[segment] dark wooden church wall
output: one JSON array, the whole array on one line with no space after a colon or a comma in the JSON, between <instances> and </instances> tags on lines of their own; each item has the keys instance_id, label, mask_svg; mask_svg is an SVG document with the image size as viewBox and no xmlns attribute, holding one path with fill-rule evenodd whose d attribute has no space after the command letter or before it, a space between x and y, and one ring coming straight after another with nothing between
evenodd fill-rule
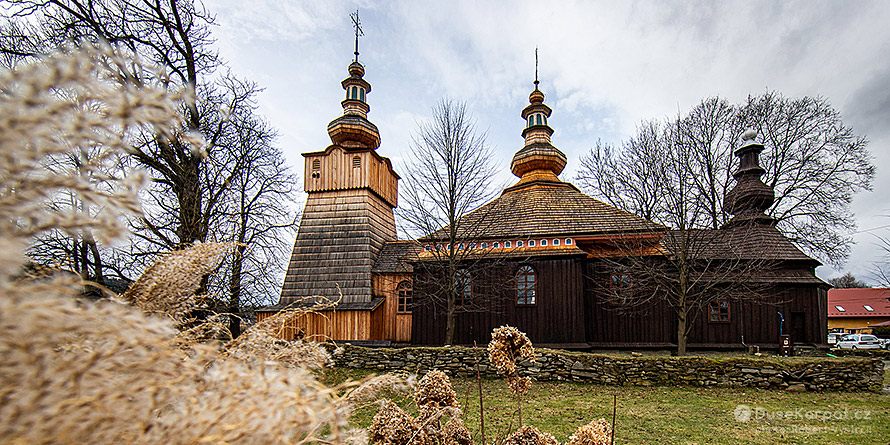
<instances>
[{"instance_id":1,"label":"dark wooden church wall","mask_svg":"<svg viewBox=\"0 0 890 445\"><path fill-rule=\"evenodd\" d=\"M629 309L616 306L609 303L603 294L608 288L610 276L596 260L588 260L584 265L585 299L584 297L585 327L587 341L598 347L621 347L630 343L655 346L676 343L676 318L668 305L662 302L646 307Z\"/></svg>"},{"instance_id":2,"label":"dark wooden church wall","mask_svg":"<svg viewBox=\"0 0 890 445\"><path fill-rule=\"evenodd\" d=\"M817 285L778 284L766 292L770 297L763 301L732 301L730 322L709 322L707 308L694 315L688 338L690 346L706 347L741 346L743 334L745 344L777 345L779 341L779 311L785 316L784 332L792 335L792 342L808 344L824 343L827 335L826 318L827 298ZM656 346L666 344L677 344L676 314L667 303L659 302L648 307L630 310L623 310L608 303L602 294L607 290L610 277L596 260L589 260L584 266L585 294L585 325L587 341L598 347L629 347L628 343L644 346ZM801 326L794 326L794 320L798 320Z\"/></svg>"},{"instance_id":3,"label":"dark wooden church wall","mask_svg":"<svg viewBox=\"0 0 890 445\"><path fill-rule=\"evenodd\" d=\"M595 347L666 347L677 343L676 316L667 303L659 302L639 310L627 311L609 304L601 295L610 280L596 260L574 259L537 259L522 263L514 261L489 265L474 273L474 293L490 296L482 307L477 307L475 311L458 313L455 322L455 344L487 344L492 328L504 325L514 326L527 333L534 343L555 345L589 343ZM827 333L825 316L827 304L825 295L817 285L779 284L768 292L773 298L768 301L732 301L730 323L709 322L707 308L695 316L687 342L693 347L741 347L743 334L746 344L777 345L779 340L779 311L785 316L785 332L793 335L792 341L799 344L824 344ZM427 305L413 309L412 343L429 345L444 343L445 319L444 310ZM537 304L533 306L517 306L513 278L521 263L533 266L537 274ZM424 292L423 285L429 278L420 278L417 274L430 274L419 267L415 269L415 296Z\"/></svg>"},{"instance_id":4,"label":"dark wooden church wall","mask_svg":"<svg viewBox=\"0 0 890 445\"><path fill-rule=\"evenodd\" d=\"M485 265L472 272L474 292L481 304L471 312L458 312L455 318L455 344L486 344L491 340L490 333L494 328L505 325L514 326L526 333L535 344L561 344L580 343L585 341L583 301L583 286L580 261L574 258L562 259L535 259L523 262L513 261ZM443 344L446 320L443 308L437 308L427 304L413 309L412 344ZM536 272L536 305L516 306L515 273L523 263L532 266ZM421 267L415 268L415 295L420 301L424 292L431 292L423 286L434 286L428 272Z\"/></svg>"}]
</instances>

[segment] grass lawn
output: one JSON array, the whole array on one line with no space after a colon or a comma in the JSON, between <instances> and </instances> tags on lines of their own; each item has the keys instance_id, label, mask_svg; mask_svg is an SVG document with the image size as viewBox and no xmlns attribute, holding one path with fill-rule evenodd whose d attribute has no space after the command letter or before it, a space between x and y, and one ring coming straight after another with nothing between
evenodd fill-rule
<instances>
[{"instance_id":1,"label":"grass lawn","mask_svg":"<svg viewBox=\"0 0 890 445\"><path fill-rule=\"evenodd\" d=\"M871 393L801 393L748 389L654 387L617 387L565 382L534 382L522 405L523 421L553 435L561 442L567 441L577 427L599 418L611 419L613 394L618 398L616 443L702 444L707 443L742 443L765 444L790 443L839 444L887 444L890 439L890 395ZM483 379L486 434L489 443L495 435L502 439L507 432L516 429L515 399L510 395L505 380ZM453 378L452 383L464 410L464 421L479 442L479 408L477 383L475 379ZM325 381L331 385L349 379L357 380L369 375L370 371L347 369L326 370ZM367 428L378 406L372 404L358 408L353 418L353 425ZM412 414L416 414L413 402L407 395L386 394ZM735 420L734 413L739 405L750 407L751 417L746 423ZM825 416L837 416L842 418L821 419Z\"/></svg>"}]
</instances>

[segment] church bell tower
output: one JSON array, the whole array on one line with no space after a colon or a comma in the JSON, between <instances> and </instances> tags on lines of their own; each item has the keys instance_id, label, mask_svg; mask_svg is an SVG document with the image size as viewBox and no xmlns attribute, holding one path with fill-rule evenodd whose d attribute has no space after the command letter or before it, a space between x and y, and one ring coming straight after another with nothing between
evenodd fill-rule
<instances>
[{"instance_id":1,"label":"church bell tower","mask_svg":"<svg viewBox=\"0 0 890 445\"><path fill-rule=\"evenodd\" d=\"M371 106L366 102L372 86L364 79L365 69L358 59L358 37L362 34L357 14L353 17L356 33L355 59L348 67L349 76L341 82L346 97L342 102L343 114L330 122L327 128L332 144L322 151L304 153L304 188L308 195L281 294L280 305L286 305L313 297L323 297L341 302L341 307L362 310L372 302L371 270L384 243L397 239L393 211L397 205L398 177L388 159L379 155L380 138L378 128L366 118Z\"/></svg>"}]
</instances>

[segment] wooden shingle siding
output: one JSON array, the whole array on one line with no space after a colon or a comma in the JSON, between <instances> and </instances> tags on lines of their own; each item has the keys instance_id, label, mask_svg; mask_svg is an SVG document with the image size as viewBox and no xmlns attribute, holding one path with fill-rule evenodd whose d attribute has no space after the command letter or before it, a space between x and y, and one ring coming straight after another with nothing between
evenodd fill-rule
<instances>
[{"instance_id":1,"label":"wooden shingle siding","mask_svg":"<svg viewBox=\"0 0 890 445\"><path fill-rule=\"evenodd\" d=\"M381 249L386 241L394 240L396 235L392 208L368 189L357 189L326 192L309 193L281 294L281 303L287 303L303 297L320 296L337 299L341 295L344 302L369 301L372 294L371 270Z\"/></svg>"}]
</instances>

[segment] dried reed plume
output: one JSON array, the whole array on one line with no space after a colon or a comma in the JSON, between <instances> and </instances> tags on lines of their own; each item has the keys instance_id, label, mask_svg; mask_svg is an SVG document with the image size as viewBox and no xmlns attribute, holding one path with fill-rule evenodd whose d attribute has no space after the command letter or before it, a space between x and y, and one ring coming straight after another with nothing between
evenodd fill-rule
<instances>
[{"instance_id":1,"label":"dried reed plume","mask_svg":"<svg viewBox=\"0 0 890 445\"><path fill-rule=\"evenodd\" d=\"M13 443L288 443L318 441L339 443L356 438L344 433L346 421L336 391L317 382L308 369L244 359L244 343L231 345L228 355L215 347L194 343L183 351L177 326L187 319L195 301L193 293L204 272L212 270L224 245L206 244L166 256L148 270L125 297L134 306L111 300L92 303L74 300L78 290L63 279L14 282L9 278L18 274L28 240L46 230L59 229L75 233L91 230L98 240L110 240L126 234L119 215L140 212L136 194L141 177L135 173L112 175L114 161L128 150L128 135L143 130L160 137L188 139L192 136L179 133L178 100L183 94L144 84L141 79L163 79L163 73L150 73L150 69L107 48L70 51L0 74L0 210L0 353L0 439ZM100 210L94 214L52 212L45 203L58 193L71 193ZM80 171L49 171L45 167L52 158L90 150L90 155Z\"/></svg>"}]
</instances>

